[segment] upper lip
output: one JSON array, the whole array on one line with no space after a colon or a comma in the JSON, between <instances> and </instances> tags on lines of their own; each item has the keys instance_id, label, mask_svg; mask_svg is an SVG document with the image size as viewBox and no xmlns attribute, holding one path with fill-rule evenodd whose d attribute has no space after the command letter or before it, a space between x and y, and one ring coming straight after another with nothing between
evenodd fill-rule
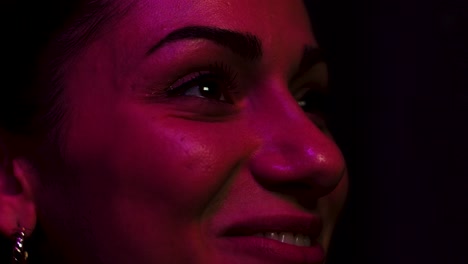
<instances>
[{"instance_id":1,"label":"upper lip","mask_svg":"<svg viewBox=\"0 0 468 264\"><path fill-rule=\"evenodd\" d=\"M260 233L271 232L290 232L290 233L307 235L312 239L317 239L321 232L322 228L322 224L321 220L318 216L310 215L305 216L285 215L273 215L271 216L260 216L250 217L240 220L228 225L222 232L223 236L248 236Z\"/></svg>"}]
</instances>

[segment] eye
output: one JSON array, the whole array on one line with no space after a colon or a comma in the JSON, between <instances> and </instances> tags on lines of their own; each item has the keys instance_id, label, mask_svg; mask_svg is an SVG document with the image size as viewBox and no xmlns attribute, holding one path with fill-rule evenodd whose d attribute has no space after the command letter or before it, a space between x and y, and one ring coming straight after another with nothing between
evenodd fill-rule
<instances>
[{"instance_id":1,"label":"eye","mask_svg":"<svg viewBox=\"0 0 468 264\"><path fill-rule=\"evenodd\" d=\"M214 101L232 104L234 104L234 96L237 91L237 80L236 76L229 67L223 64L217 64L210 66L208 70L196 72L188 75L180 79L173 84L167 92L168 96L172 97L179 96L188 96L202 98Z\"/></svg>"},{"instance_id":2,"label":"eye","mask_svg":"<svg viewBox=\"0 0 468 264\"><path fill-rule=\"evenodd\" d=\"M315 124L322 130L326 130L326 121L330 111L331 106L331 102L330 97L327 93L320 91L312 89L307 92L297 100L298 104Z\"/></svg>"},{"instance_id":3,"label":"eye","mask_svg":"<svg viewBox=\"0 0 468 264\"><path fill-rule=\"evenodd\" d=\"M228 93L230 89L228 84L223 80L219 77L214 76L210 73L199 73L197 76L177 87L173 91L178 95L199 97L223 102L230 102L232 101Z\"/></svg>"},{"instance_id":4,"label":"eye","mask_svg":"<svg viewBox=\"0 0 468 264\"><path fill-rule=\"evenodd\" d=\"M328 112L329 108L330 99L328 95L322 92L312 90L307 92L304 96L297 100L298 104L302 107L305 112L312 113L324 113L324 114Z\"/></svg>"}]
</instances>

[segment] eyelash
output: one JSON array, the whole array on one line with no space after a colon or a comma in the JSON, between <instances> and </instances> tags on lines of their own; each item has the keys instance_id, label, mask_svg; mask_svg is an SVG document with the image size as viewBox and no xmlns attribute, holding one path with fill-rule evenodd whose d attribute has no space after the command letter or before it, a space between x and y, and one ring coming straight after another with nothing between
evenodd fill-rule
<instances>
[{"instance_id":1,"label":"eyelash","mask_svg":"<svg viewBox=\"0 0 468 264\"><path fill-rule=\"evenodd\" d=\"M321 130L325 131L327 126L325 121L328 120L331 113L331 105L332 103L330 95L328 93L322 92L312 89L310 89L306 94L299 99L297 101L300 106L303 110L309 117Z\"/></svg>"},{"instance_id":2,"label":"eyelash","mask_svg":"<svg viewBox=\"0 0 468 264\"><path fill-rule=\"evenodd\" d=\"M242 91L240 90L238 76L237 72L228 64L221 62L215 62L204 69L191 73L180 78L167 88L159 92L153 91L149 96L155 98L153 96L169 98L179 98L183 99L189 97L205 100L200 102L211 102L203 107L214 106L212 103L218 103L224 105L234 105L241 96ZM310 87L306 93L296 100L303 110L311 119L315 123L321 128L325 127L325 121L330 113L330 98L328 94L320 91L324 87L317 88L315 83L305 85ZM193 88L200 89L198 88L209 87L209 85L216 85L223 99L216 98L212 98L202 95L203 91L198 90L199 95L185 94ZM219 106L215 109L219 112ZM205 111L215 111L210 109ZM202 85L208 83L208 85Z\"/></svg>"},{"instance_id":3,"label":"eyelash","mask_svg":"<svg viewBox=\"0 0 468 264\"><path fill-rule=\"evenodd\" d=\"M235 104L235 96L238 92L238 86L237 73L227 64L221 62L217 62L210 65L206 70L202 70L188 75L179 79L166 90L165 93L167 97L185 96L183 95L192 88L201 86L204 82L219 85L221 95L223 96L224 100L210 98L206 97L206 99L226 103ZM205 98L205 96L191 96L196 97L201 97Z\"/></svg>"},{"instance_id":4,"label":"eyelash","mask_svg":"<svg viewBox=\"0 0 468 264\"><path fill-rule=\"evenodd\" d=\"M297 101L298 103L305 112L319 112L328 113L330 110L330 95L324 92L320 92L316 90L311 89L303 96L299 99Z\"/></svg>"}]
</instances>

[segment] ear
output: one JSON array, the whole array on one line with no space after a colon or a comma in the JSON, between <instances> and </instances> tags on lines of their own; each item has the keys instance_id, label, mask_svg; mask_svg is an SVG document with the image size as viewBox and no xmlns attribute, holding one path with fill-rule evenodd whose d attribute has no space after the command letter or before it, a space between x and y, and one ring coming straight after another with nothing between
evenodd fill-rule
<instances>
[{"instance_id":1,"label":"ear","mask_svg":"<svg viewBox=\"0 0 468 264\"><path fill-rule=\"evenodd\" d=\"M32 166L23 158L19 158L11 155L10 146L4 143L7 141L4 133L0 133L0 233L7 237L11 237L21 227L26 229L26 236L30 235L36 223L36 213L32 187L33 173Z\"/></svg>"}]
</instances>

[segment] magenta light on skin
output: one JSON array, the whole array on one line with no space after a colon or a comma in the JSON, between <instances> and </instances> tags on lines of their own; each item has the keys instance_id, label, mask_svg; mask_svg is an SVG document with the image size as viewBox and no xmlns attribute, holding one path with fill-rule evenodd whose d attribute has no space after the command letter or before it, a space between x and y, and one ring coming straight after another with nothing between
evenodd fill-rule
<instances>
[{"instance_id":1,"label":"magenta light on skin","mask_svg":"<svg viewBox=\"0 0 468 264\"><path fill-rule=\"evenodd\" d=\"M49 150L19 164L25 180L24 195L8 208L17 208L26 228L40 226L56 254L62 256L61 263L77 264L82 263L116 264L139 263L250 264L267 263L318 264L324 262L335 223L345 200L348 184L344 159L326 127L320 109L311 108L317 94L326 90L326 66L318 55L319 51L303 1L225 1L135 0L125 9L126 0L110 1L112 14L106 22L66 65L60 102L64 109L60 150L48 145L41 149ZM10 224L0 220L0 230L7 235ZM43 179L61 183L54 185L41 184ZM55 263L46 254L41 263Z\"/></svg>"}]
</instances>

